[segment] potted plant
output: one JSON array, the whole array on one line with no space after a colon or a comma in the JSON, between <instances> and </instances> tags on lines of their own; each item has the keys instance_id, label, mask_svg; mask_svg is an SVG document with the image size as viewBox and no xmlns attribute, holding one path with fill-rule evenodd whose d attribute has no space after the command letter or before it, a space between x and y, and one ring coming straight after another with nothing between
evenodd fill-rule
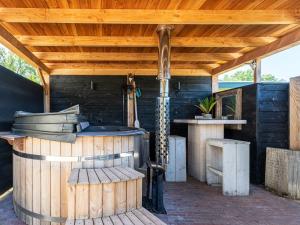
<instances>
[{"instance_id":1,"label":"potted plant","mask_svg":"<svg viewBox=\"0 0 300 225\"><path fill-rule=\"evenodd\" d=\"M200 101L198 105L194 105L201 110L203 118L206 119L212 119L212 115L211 112L214 107L216 103L216 101L213 97L209 98L208 97L206 98L201 101Z\"/></svg>"}]
</instances>

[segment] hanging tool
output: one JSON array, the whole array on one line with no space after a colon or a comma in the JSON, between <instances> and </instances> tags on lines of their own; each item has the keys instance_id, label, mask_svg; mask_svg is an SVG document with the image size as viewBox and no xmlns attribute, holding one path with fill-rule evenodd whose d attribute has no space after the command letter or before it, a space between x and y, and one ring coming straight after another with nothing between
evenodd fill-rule
<instances>
[{"instance_id":1,"label":"hanging tool","mask_svg":"<svg viewBox=\"0 0 300 225\"><path fill-rule=\"evenodd\" d=\"M137 106L137 97L136 99L137 94L137 90L135 81L133 81L133 85L134 99L134 104L135 116L134 127L136 128L140 128L140 123L138 119Z\"/></svg>"}]
</instances>

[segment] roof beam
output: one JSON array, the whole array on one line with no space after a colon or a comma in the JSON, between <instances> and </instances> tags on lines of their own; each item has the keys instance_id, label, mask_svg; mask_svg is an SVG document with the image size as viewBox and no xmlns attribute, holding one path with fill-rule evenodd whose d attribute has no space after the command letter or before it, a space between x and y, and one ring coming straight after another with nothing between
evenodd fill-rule
<instances>
[{"instance_id":1,"label":"roof beam","mask_svg":"<svg viewBox=\"0 0 300 225\"><path fill-rule=\"evenodd\" d=\"M66 68L79 69L102 69L113 68L126 69L134 67L134 68L147 69L157 69L157 63L130 63L126 62L124 63L44 63L49 67L50 71L52 69L62 69ZM179 69L210 69L219 66L219 64L210 64L188 63L174 63L173 65L172 63L172 68Z\"/></svg>"},{"instance_id":2,"label":"roof beam","mask_svg":"<svg viewBox=\"0 0 300 225\"><path fill-rule=\"evenodd\" d=\"M47 61L157 61L158 57L157 53L138 53L106 52L33 52L40 60ZM171 56L171 61L185 61L189 62L193 61L197 62L214 61L226 61L231 60L238 57L243 54L237 53L172 53Z\"/></svg>"},{"instance_id":3,"label":"roof beam","mask_svg":"<svg viewBox=\"0 0 300 225\"><path fill-rule=\"evenodd\" d=\"M300 13L298 9L292 10L160 10L138 9L78 9L36 8L4 8L0 8L0 22L25 23L79 23L102 24L298 24L300 21Z\"/></svg>"},{"instance_id":4,"label":"roof beam","mask_svg":"<svg viewBox=\"0 0 300 225\"><path fill-rule=\"evenodd\" d=\"M300 44L300 28L298 28L275 41L267 45L260 47L257 48L243 55L242 56L228 62L212 70L212 74L215 75L226 72L227 71L235 68L254 59L265 57L274 54L278 52L299 44Z\"/></svg>"},{"instance_id":5,"label":"roof beam","mask_svg":"<svg viewBox=\"0 0 300 225\"><path fill-rule=\"evenodd\" d=\"M53 69L50 74L51 75L126 75L129 73L134 73L135 75L156 76L158 72L157 69L142 69L138 68L120 69L116 68L98 69L99 68L93 69L74 69L66 68L64 69ZM202 69L172 69L171 67L171 75L174 76L209 76L211 75L209 71Z\"/></svg>"},{"instance_id":6,"label":"roof beam","mask_svg":"<svg viewBox=\"0 0 300 225\"><path fill-rule=\"evenodd\" d=\"M158 47L158 42L157 37L151 36L147 37L139 36L141 37L127 36L59 36L35 36L17 35L16 38L26 46L74 46L97 47ZM265 45L277 39L274 37L172 37L171 44L172 47L256 47Z\"/></svg>"},{"instance_id":7,"label":"roof beam","mask_svg":"<svg viewBox=\"0 0 300 225\"><path fill-rule=\"evenodd\" d=\"M7 47L9 49L27 62L37 68L39 68L46 72L47 73L51 72L50 71L42 62L25 47L24 47L22 43L21 43L11 34L1 25L0 26L0 43Z\"/></svg>"}]
</instances>

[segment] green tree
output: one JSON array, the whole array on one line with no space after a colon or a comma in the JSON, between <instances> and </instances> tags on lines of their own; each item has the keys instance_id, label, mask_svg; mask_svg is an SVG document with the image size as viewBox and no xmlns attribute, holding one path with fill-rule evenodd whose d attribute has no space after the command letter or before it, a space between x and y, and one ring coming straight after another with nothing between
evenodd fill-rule
<instances>
[{"instance_id":1,"label":"green tree","mask_svg":"<svg viewBox=\"0 0 300 225\"><path fill-rule=\"evenodd\" d=\"M253 72L251 69L247 69L249 70L239 71L236 72L232 75L225 75L222 81L253 81ZM285 81L283 80L278 78L271 74L263 74L262 77L262 81L275 82L276 82Z\"/></svg>"},{"instance_id":2,"label":"green tree","mask_svg":"<svg viewBox=\"0 0 300 225\"><path fill-rule=\"evenodd\" d=\"M22 59L4 47L3 48L0 44L0 65L1 65L6 68L11 70L16 73L22 76L39 84L41 84L41 81L37 73L36 69L27 63Z\"/></svg>"}]
</instances>

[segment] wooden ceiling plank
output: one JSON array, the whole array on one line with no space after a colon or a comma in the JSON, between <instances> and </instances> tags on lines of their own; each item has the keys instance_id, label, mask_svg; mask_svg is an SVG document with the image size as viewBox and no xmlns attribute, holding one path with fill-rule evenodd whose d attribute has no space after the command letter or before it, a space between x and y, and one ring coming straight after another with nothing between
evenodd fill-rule
<instances>
[{"instance_id":1,"label":"wooden ceiling plank","mask_svg":"<svg viewBox=\"0 0 300 225\"><path fill-rule=\"evenodd\" d=\"M16 35L15 37L26 46L74 46L97 47L158 47L158 42L157 37L153 36L147 37L140 36L136 37L130 36L38 36ZM277 38L273 37L172 37L171 43L172 47L256 47L264 45L274 41Z\"/></svg>"},{"instance_id":2,"label":"wooden ceiling plank","mask_svg":"<svg viewBox=\"0 0 300 225\"><path fill-rule=\"evenodd\" d=\"M0 9L0 22L21 23L78 23L101 24L296 24L300 23L300 13L298 9L290 10L162 10L140 9L84 9L30 8L1 8Z\"/></svg>"},{"instance_id":3,"label":"wooden ceiling plank","mask_svg":"<svg viewBox=\"0 0 300 225\"><path fill-rule=\"evenodd\" d=\"M296 45L300 43L300 28L297 29L287 34L275 41L267 45L260 47L256 48L253 50L247 53L242 56L228 62L212 70L212 74L215 75L226 72L227 71L235 68L254 59L265 57L276 53Z\"/></svg>"},{"instance_id":4,"label":"wooden ceiling plank","mask_svg":"<svg viewBox=\"0 0 300 225\"><path fill-rule=\"evenodd\" d=\"M157 61L158 57L157 53L134 53L112 52L33 52L40 60L45 61ZM189 62L193 61L197 62L198 61L227 61L239 57L243 54L239 53L171 53L171 61L185 61Z\"/></svg>"},{"instance_id":5,"label":"wooden ceiling plank","mask_svg":"<svg viewBox=\"0 0 300 225\"><path fill-rule=\"evenodd\" d=\"M133 73L136 75L142 75L157 76L157 69L137 69L133 68L127 69L112 69L114 68L106 69L70 69L67 68L63 69L53 69L50 74L51 75L126 75L129 73ZM203 69L171 69L171 75L174 76L209 76L212 74L208 71Z\"/></svg>"},{"instance_id":6,"label":"wooden ceiling plank","mask_svg":"<svg viewBox=\"0 0 300 225\"><path fill-rule=\"evenodd\" d=\"M20 42L11 34L1 25L0 26L0 43L2 44L16 54L23 59L28 63L37 68L39 68L46 72L47 73L51 72L50 71L40 60L25 47L24 47L22 43Z\"/></svg>"}]
</instances>

